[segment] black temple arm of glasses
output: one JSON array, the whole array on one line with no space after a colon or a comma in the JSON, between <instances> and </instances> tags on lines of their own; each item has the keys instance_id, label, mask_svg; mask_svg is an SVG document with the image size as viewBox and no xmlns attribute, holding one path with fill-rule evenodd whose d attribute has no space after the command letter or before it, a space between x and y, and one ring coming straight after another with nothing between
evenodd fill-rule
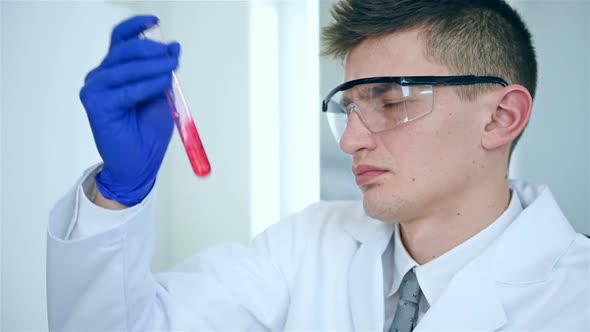
<instances>
[{"instance_id":1,"label":"black temple arm of glasses","mask_svg":"<svg viewBox=\"0 0 590 332\"><path fill-rule=\"evenodd\" d=\"M486 84L499 84L503 86L509 86L508 82L500 77L490 76L462 75L458 76L416 76L394 77L372 77L353 80L341 84L332 90L323 101L322 106L322 111L326 113L329 101L334 94L351 88L357 85L363 84L380 83L396 83L402 85L461 85Z\"/></svg>"}]
</instances>

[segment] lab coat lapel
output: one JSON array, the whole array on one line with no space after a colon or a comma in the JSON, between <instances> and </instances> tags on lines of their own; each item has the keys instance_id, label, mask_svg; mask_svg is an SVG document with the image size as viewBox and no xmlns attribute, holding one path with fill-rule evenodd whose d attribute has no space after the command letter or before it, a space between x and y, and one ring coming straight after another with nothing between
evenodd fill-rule
<instances>
[{"instance_id":1,"label":"lab coat lapel","mask_svg":"<svg viewBox=\"0 0 590 332\"><path fill-rule=\"evenodd\" d=\"M490 258L476 260L457 273L436 303L430 308L415 329L416 332L423 331L494 331L506 323L506 317L503 307L495 289L495 282L490 266Z\"/></svg>"},{"instance_id":2,"label":"lab coat lapel","mask_svg":"<svg viewBox=\"0 0 590 332\"><path fill-rule=\"evenodd\" d=\"M522 202L524 209L490 248L456 274L437 302L431 307L416 327L415 331L430 331L434 330L457 331L473 330L482 331L494 331L506 323L506 315L496 286L498 282L515 288L535 282L542 282L549 278L556 262L563 254L574 239L576 233L563 215L550 191L544 187L525 186L525 183L513 182L511 185Z\"/></svg>"},{"instance_id":3,"label":"lab coat lapel","mask_svg":"<svg viewBox=\"0 0 590 332\"><path fill-rule=\"evenodd\" d=\"M563 255L574 240L576 233L563 214L549 189L543 186L524 186L527 184L520 182L513 182L512 186L517 192L525 208L519 216L503 234L498 240L495 262L496 268L496 280L503 283L512 284L522 284L545 281L551 274L558 259Z\"/></svg>"},{"instance_id":4,"label":"lab coat lapel","mask_svg":"<svg viewBox=\"0 0 590 332\"><path fill-rule=\"evenodd\" d=\"M392 235L394 227L385 223L371 219L363 220L364 225L356 224L352 224L348 225L347 230L361 243L359 248L353 257L349 271L349 291L351 311L354 327L357 331L362 330L381 331L384 323L383 273L382 264L382 255L386 248Z\"/></svg>"}]
</instances>

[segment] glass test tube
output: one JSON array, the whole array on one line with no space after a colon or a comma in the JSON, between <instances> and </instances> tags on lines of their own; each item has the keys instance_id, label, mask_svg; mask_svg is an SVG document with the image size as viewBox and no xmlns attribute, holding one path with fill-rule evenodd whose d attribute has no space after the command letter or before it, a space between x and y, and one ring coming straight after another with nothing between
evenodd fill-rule
<instances>
[{"instance_id":1,"label":"glass test tube","mask_svg":"<svg viewBox=\"0 0 590 332\"><path fill-rule=\"evenodd\" d=\"M201 141L195 124L183 94L176 74L172 72L172 88L166 92L166 97L168 105L186 151L193 170L197 176L202 177L208 176L211 170L209 161ZM142 33L143 37L161 42L165 42L158 25L156 24L147 29Z\"/></svg>"}]
</instances>

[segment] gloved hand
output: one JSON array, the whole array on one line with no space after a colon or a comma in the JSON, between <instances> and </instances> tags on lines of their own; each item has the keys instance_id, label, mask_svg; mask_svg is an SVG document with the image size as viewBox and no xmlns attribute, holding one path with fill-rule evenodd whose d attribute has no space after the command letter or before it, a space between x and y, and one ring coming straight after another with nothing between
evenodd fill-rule
<instances>
[{"instance_id":1,"label":"gloved hand","mask_svg":"<svg viewBox=\"0 0 590 332\"><path fill-rule=\"evenodd\" d=\"M138 37L141 32L158 21L155 16L136 16L121 23L113 29L110 48L105 58L97 68L89 72L80 93L80 98L86 110L96 145L104 163L102 170L95 178L98 190L105 198L114 200L126 206L132 206L142 201L151 190L171 138L173 122L164 94L166 90L171 88L171 73L178 65L180 47L178 43L163 44Z\"/></svg>"}]
</instances>

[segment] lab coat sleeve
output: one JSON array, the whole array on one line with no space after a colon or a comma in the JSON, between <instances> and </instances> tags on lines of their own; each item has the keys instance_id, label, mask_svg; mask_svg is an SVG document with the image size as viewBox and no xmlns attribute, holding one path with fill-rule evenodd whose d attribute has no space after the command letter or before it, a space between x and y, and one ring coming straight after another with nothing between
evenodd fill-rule
<instances>
[{"instance_id":1,"label":"lab coat sleeve","mask_svg":"<svg viewBox=\"0 0 590 332\"><path fill-rule=\"evenodd\" d=\"M102 220L114 225L99 233L77 239L67 239L78 216L81 180L51 210L48 231L47 278L48 318L50 331L166 331L189 330L281 330L289 302L288 277L297 264L295 260L301 248L288 244L294 238L288 234L302 234L290 230L294 222L284 222L259 236L250 247L235 245L223 245L212 248L188 260L167 273L151 274L150 267L154 243L154 199L152 194L132 213L124 215L125 220Z\"/></svg>"},{"instance_id":2,"label":"lab coat sleeve","mask_svg":"<svg viewBox=\"0 0 590 332\"><path fill-rule=\"evenodd\" d=\"M77 208L66 233L64 238L71 240L83 239L98 234L115 227L123 223L138 212L138 210L153 200L152 196L154 196L156 190L151 190L147 197L137 205L120 210L112 210L103 208L93 203L89 197L95 197L97 189L95 182L95 176L102 168L102 163L86 170L83 175L81 184L77 190L76 204Z\"/></svg>"}]
</instances>

